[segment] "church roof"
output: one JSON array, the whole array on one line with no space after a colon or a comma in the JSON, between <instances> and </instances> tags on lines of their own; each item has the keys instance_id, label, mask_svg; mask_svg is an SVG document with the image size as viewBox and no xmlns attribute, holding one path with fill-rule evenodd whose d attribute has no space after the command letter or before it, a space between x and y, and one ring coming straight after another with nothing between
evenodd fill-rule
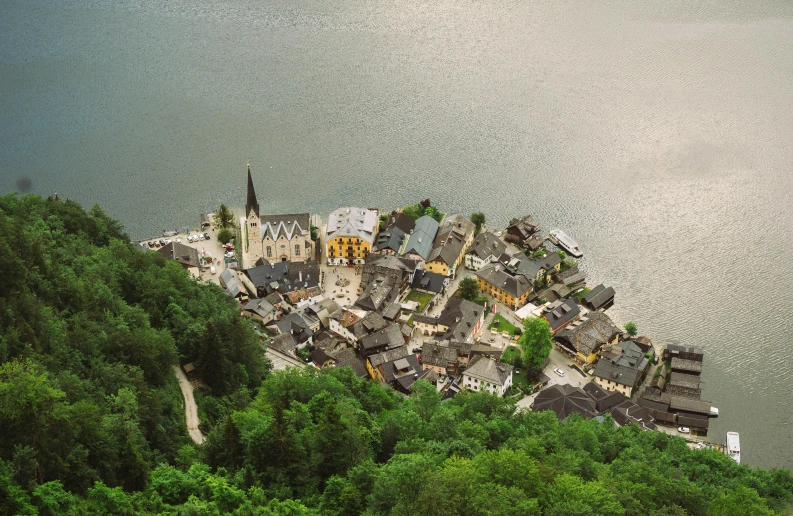
<instances>
[{"instance_id":1,"label":"church roof","mask_svg":"<svg viewBox=\"0 0 793 516\"><path fill-rule=\"evenodd\" d=\"M247 195L246 210L245 215L248 216L253 208L253 210L257 217L259 216L259 206L256 195L253 183L251 174L250 165L248 165L247 191Z\"/></svg>"}]
</instances>

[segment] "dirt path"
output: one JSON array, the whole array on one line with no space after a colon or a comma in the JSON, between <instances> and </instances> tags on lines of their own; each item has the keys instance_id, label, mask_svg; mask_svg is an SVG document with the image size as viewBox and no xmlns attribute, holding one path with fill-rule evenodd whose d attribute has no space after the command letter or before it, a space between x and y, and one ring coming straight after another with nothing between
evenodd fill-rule
<instances>
[{"instance_id":1,"label":"dirt path","mask_svg":"<svg viewBox=\"0 0 793 516\"><path fill-rule=\"evenodd\" d=\"M193 394L193 387L187 379L182 369L178 366L173 366L174 372L179 382L180 386L185 402L185 415L188 431L193 441L197 444L202 444L204 437L198 426L199 422L197 411L197 406Z\"/></svg>"}]
</instances>

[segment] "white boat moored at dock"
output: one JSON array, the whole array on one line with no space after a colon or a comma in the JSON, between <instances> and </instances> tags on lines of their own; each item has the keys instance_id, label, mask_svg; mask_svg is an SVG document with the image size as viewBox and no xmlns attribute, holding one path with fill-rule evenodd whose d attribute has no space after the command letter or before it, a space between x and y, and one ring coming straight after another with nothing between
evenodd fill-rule
<instances>
[{"instance_id":1,"label":"white boat moored at dock","mask_svg":"<svg viewBox=\"0 0 793 516\"><path fill-rule=\"evenodd\" d=\"M554 229L549 232L549 235L556 241L555 244L563 248L566 252L574 257L579 258L583 255L577 243L562 231L558 229Z\"/></svg>"},{"instance_id":2,"label":"white boat moored at dock","mask_svg":"<svg viewBox=\"0 0 793 516\"><path fill-rule=\"evenodd\" d=\"M726 452L728 456L740 464L740 453L739 432L727 432L727 443Z\"/></svg>"}]
</instances>

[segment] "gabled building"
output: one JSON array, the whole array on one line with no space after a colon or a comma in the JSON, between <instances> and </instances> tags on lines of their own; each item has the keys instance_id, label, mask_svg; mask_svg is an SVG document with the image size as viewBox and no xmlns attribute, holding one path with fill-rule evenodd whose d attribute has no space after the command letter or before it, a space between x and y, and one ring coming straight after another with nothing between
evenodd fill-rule
<instances>
[{"instance_id":1,"label":"gabled building","mask_svg":"<svg viewBox=\"0 0 793 516\"><path fill-rule=\"evenodd\" d=\"M242 281L237 276L237 272L230 269L226 269L219 275L219 283L230 295L241 302L247 302L249 298L249 295Z\"/></svg>"},{"instance_id":2,"label":"gabled building","mask_svg":"<svg viewBox=\"0 0 793 516\"><path fill-rule=\"evenodd\" d=\"M411 354L406 346L398 346L398 347L376 353L365 358L365 366L371 378L378 383L386 381L386 372L382 366L386 363L406 357Z\"/></svg>"},{"instance_id":3,"label":"gabled building","mask_svg":"<svg viewBox=\"0 0 793 516\"><path fill-rule=\"evenodd\" d=\"M381 330L390 324L377 312L367 312L360 310L341 309L340 313L335 313L329 318L331 330L345 339L356 347L361 338Z\"/></svg>"},{"instance_id":4,"label":"gabled building","mask_svg":"<svg viewBox=\"0 0 793 516\"><path fill-rule=\"evenodd\" d=\"M242 308L242 315L265 324L276 319L279 311L265 299L258 299L254 298L247 301Z\"/></svg>"},{"instance_id":5,"label":"gabled building","mask_svg":"<svg viewBox=\"0 0 793 516\"><path fill-rule=\"evenodd\" d=\"M241 220L242 236L242 255L244 267L249 267L261 260L274 261L285 261L300 262L313 259L314 251L310 233L310 218L308 214L261 215L249 164L248 167L247 198L244 216Z\"/></svg>"},{"instance_id":6,"label":"gabled building","mask_svg":"<svg viewBox=\"0 0 793 516\"><path fill-rule=\"evenodd\" d=\"M416 222L417 221L408 215L398 211L392 211L386 222L385 229L390 229L395 228L400 230L405 234L410 234L414 229Z\"/></svg>"},{"instance_id":7,"label":"gabled building","mask_svg":"<svg viewBox=\"0 0 793 516\"><path fill-rule=\"evenodd\" d=\"M448 278L443 275L419 269L414 274L413 280L411 284L411 289L430 294L437 295L443 292L448 282Z\"/></svg>"},{"instance_id":8,"label":"gabled building","mask_svg":"<svg viewBox=\"0 0 793 516\"><path fill-rule=\"evenodd\" d=\"M464 299L453 297L448 302L445 308L437 318L423 315L413 315L414 330L418 330L422 335L429 336L441 335L441 339L456 341L473 342L473 337L481 328L484 321L484 307Z\"/></svg>"},{"instance_id":9,"label":"gabled building","mask_svg":"<svg viewBox=\"0 0 793 516\"><path fill-rule=\"evenodd\" d=\"M550 279L551 275L548 270L544 267L540 261L530 259L520 252L511 256L505 253L498 258L498 262L502 264L505 268L510 270L515 273L521 274L534 283L540 281L547 283Z\"/></svg>"},{"instance_id":10,"label":"gabled building","mask_svg":"<svg viewBox=\"0 0 793 516\"><path fill-rule=\"evenodd\" d=\"M456 375L459 362L458 357L459 350L449 346L449 341L427 341L422 344L421 357L422 368L425 370L430 369L435 371L438 375Z\"/></svg>"},{"instance_id":11,"label":"gabled building","mask_svg":"<svg viewBox=\"0 0 793 516\"><path fill-rule=\"evenodd\" d=\"M478 356L471 361L462 375L462 383L466 388L475 392L484 391L501 396L512 386L512 373L513 369L511 365L482 356Z\"/></svg>"},{"instance_id":12,"label":"gabled building","mask_svg":"<svg viewBox=\"0 0 793 516\"><path fill-rule=\"evenodd\" d=\"M577 322L558 332L555 337L558 349L579 363L588 364L594 362L597 358L598 353L603 346L616 344L621 331L611 320L608 316L600 312L590 312L586 317L582 318Z\"/></svg>"},{"instance_id":13,"label":"gabled building","mask_svg":"<svg viewBox=\"0 0 793 516\"><path fill-rule=\"evenodd\" d=\"M376 242L371 251L372 254L382 254L397 255L407 240L407 234L398 228L394 227L380 232L377 237Z\"/></svg>"},{"instance_id":14,"label":"gabled building","mask_svg":"<svg viewBox=\"0 0 793 516\"><path fill-rule=\"evenodd\" d=\"M515 218L511 219L506 230L506 240L521 246L526 246L526 242L536 233L541 229L530 214L520 218Z\"/></svg>"},{"instance_id":15,"label":"gabled building","mask_svg":"<svg viewBox=\"0 0 793 516\"><path fill-rule=\"evenodd\" d=\"M433 249L433 243L438 231L439 223L432 217L425 215L416 220L414 227L409 234L400 252L401 255L407 258L413 259L421 263L425 263Z\"/></svg>"},{"instance_id":16,"label":"gabled building","mask_svg":"<svg viewBox=\"0 0 793 516\"><path fill-rule=\"evenodd\" d=\"M593 375L594 381L605 390L621 392L627 397L631 397L634 391L638 386L642 375L649 364L649 361L639 347L629 340L610 347L617 354L611 358L601 358L596 365Z\"/></svg>"},{"instance_id":17,"label":"gabled building","mask_svg":"<svg viewBox=\"0 0 793 516\"><path fill-rule=\"evenodd\" d=\"M369 375L362 359L358 357L354 349L348 348L334 354L335 363L335 367L350 367L358 378L367 378Z\"/></svg>"},{"instance_id":18,"label":"gabled building","mask_svg":"<svg viewBox=\"0 0 793 516\"><path fill-rule=\"evenodd\" d=\"M417 356L412 354L383 364L382 368L385 373L385 382L396 390L405 394L409 394L413 384L431 371L422 371L419 364Z\"/></svg>"},{"instance_id":19,"label":"gabled building","mask_svg":"<svg viewBox=\"0 0 793 516\"><path fill-rule=\"evenodd\" d=\"M361 338L358 344L358 349L361 356L365 359L372 355L385 351L405 346L405 341L399 325L392 324L376 332Z\"/></svg>"},{"instance_id":20,"label":"gabled building","mask_svg":"<svg viewBox=\"0 0 793 516\"><path fill-rule=\"evenodd\" d=\"M475 225L462 214L456 214L451 216L444 218L440 225L434 241L432 250L427 258L426 267L428 271L442 274L447 276L454 277L458 268L463 262L465 254L473 242Z\"/></svg>"},{"instance_id":21,"label":"gabled building","mask_svg":"<svg viewBox=\"0 0 793 516\"><path fill-rule=\"evenodd\" d=\"M474 239L471 246L465 256L465 264L466 268L477 271L489 263L496 261L506 250L506 244L494 234L488 231L484 231L477 235Z\"/></svg>"},{"instance_id":22,"label":"gabled building","mask_svg":"<svg viewBox=\"0 0 793 516\"><path fill-rule=\"evenodd\" d=\"M543 310L542 315L548 322L553 332L556 332L579 317L580 313L580 308L573 299L559 299L549 305Z\"/></svg>"},{"instance_id":23,"label":"gabled building","mask_svg":"<svg viewBox=\"0 0 793 516\"><path fill-rule=\"evenodd\" d=\"M605 287L602 283L593 288L583 299L583 304L591 310L605 310L612 306L614 302L615 290L611 287Z\"/></svg>"},{"instance_id":24,"label":"gabled building","mask_svg":"<svg viewBox=\"0 0 793 516\"><path fill-rule=\"evenodd\" d=\"M490 263L476 272L477 282L481 292L491 296L495 299L508 305L511 309L516 310L526 304L530 295L533 291L533 287L532 282L523 275L503 266L499 263Z\"/></svg>"},{"instance_id":25,"label":"gabled building","mask_svg":"<svg viewBox=\"0 0 793 516\"><path fill-rule=\"evenodd\" d=\"M338 265L361 264L365 263L366 256L375 244L379 225L378 211L355 207L344 207L336 210L329 215L325 237L328 265Z\"/></svg>"},{"instance_id":26,"label":"gabled building","mask_svg":"<svg viewBox=\"0 0 793 516\"><path fill-rule=\"evenodd\" d=\"M321 275L318 262L312 261L299 262L281 261L262 265L247 269L243 271L245 275L256 289L257 297L264 297L276 291L284 297L291 293L306 290L310 294L317 295L321 287Z\"/></svg>"},{"instance_id":27,"label":"gabled building","mask_svg":"<svg viewBox=\"0 0 793 516\"><path fill-rule=\"evenodd\" d=\"M281 335L289 334L293 336L297 342L299 347L303 347L312 343L314 333L318 330L319 322L308 318L303 314L295 312L286 315L279 320L270 322L267 326L269 330Z\"/></svg>"},{"instance_id":28,"label":"gabled building","mask_svg":"<svg viewBox=\"0 0 793 516\"><path fill-rule=\"evenodd\" d=\"M180 243L172 242L156 250L167 259L174 260L181 264L183 268L189 271L193 276L197 276L201 265L198 250Z\"/></svg>"}]
</instances>

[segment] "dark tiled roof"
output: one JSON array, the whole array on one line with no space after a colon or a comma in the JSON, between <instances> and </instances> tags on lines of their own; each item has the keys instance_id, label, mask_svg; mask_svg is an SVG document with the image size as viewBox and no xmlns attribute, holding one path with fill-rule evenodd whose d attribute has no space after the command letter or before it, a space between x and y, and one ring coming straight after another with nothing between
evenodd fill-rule
<instances>
[{"instance_id":1,"label":"dark tiled roof","mask_svg":"<svg viewBox=\"0 0 793 516\"><path fill-rule=\"evenodd\" d=\"M301 214L260 215L260 225L262 238L268 237L276 241L281 235L290 240L296 236L308 235L310 227L310 217L308 213Z\"/></svg>"},{"instance_id":2,"label":"dark tiled roof","mask_svg":"<svg viewBox=\"0 0 793 516\"><path fill-rule=\"evenodd\" d=\"M197 250L191 247L176 242L172 242L157 250L161 254L167 258L177 261L186 267L199 267L200 265L199 255Z\"/></svg>"},{"instance_id":3,"label":"dark tiled roof","mask_svg":"<svg viewBox=\"0 0 793 516\"><path fill-rule=\"evenodd\" d=\"M386 350L404 346L405 342L399 325L392 324L381 330L361 338L359 344L362 354L373 354L370 350Z\"/></svg>"},{"instance_id":4,"label":"dark tiled roof","mask_svg":"<svg viewBox=\"0 0 793 516\"><path fill-rule=\"evenodd\" d=\"M373 251L377 251L390 250L396 253L400 251L402 245L406 237L406 233L398 228L392 228L378 233L378 234Z\"/></svg>"},{"instance_id":5,"label":"dark tiled roof","mask_svg":"<svg viewBox=\"0 0 793 516\"><path fill-rule=\"evenodd\" d=\"M552 329L557 329L577 317L580 313L580 309L573 299L561 299L549 305L543 312L543 315L549 323Z\"/></svg>"},{"instance_id":6,"label":"dark tiled roof","mask_svg":"<svg viewBox=\"0 0 793 516\"><path fill-rule=\"evenodd\" d=\"M601 346L613 340L621 332L608 316L600 312L590 312L585 319L583 318L575 324L569 326L557 333L556 339L562 342L572 349L585 355L589 355L595 351Z\"/></svg>"},{"instance_id":7,"label":"dark tiled roof","mask_svg":"<svg viewBox=\"0 0 793 516\"><path fill-rule=\"evenodd\" d=\"M271 339L267 343L267 347L278 350L283 353L293 354L298 342L290 333L286 333L277 336Z\"/></svg>"},{"instance_id":8,"label":"dark tiled roof","mask_svg":"<svg viewBox=\"0 0 793 516\"><path fill-rule=\"evenodd\" d=\"M448 346L448 341L426 341L422 346L422 351L421 355L422 363L434 366L447 368L452 367L457 363L458 357L458 350Z\"/></svg>"},{"instance_id":9,"label":"dark tiled roof","mask_svg":"<svg viewBox=\"0 0 793 516\"><path fill-rule=\"evenodd\" d=\"M368 357L368 359L373 368L390 361L396 360L408 356L410 353L407 347L403 345L398 347L374 354Z\"/></svg>"},{"instance_id":10,"label":"dark tiled roof","mask_svg":"<svg viewBox=\"0 0 793 516\"><path fill-rule=\"evenodd\" d=\"M700 374L702 370L702 362L692 360L688 360L676 357L671 359L671 369L674 371L680 371L698 374Z\"/></svg>"},{"instance_id":11,"label":"dark tiled roof","mask_svg":"<svg viewBox=\"0 0 793 516\"><path fill-rule=\"evenodd\" d=\"M250 166L248 166L247 187L247 196L246 209L245 216L247 217L252 209L258 218L259 215L259 206L256 195L252 179L251 173Z\"/></svg>"},{"instance_id":12,"label":"dark tiled roof","mask_svg":"<svg viewBox=\"0 0 793 516\"><path fill-rule=\"evenodd\" d=\"M593 310L597 310L607 306L611 303L613 303L615 292L611 286L607 288L600 284L590 291L584 298L584 304Z\"/></svg>"},{"instance_id":13,"label":"dark tiled roof","mask_svg":"<svg viewBox=\"0 0 793 516\"><path fill-rule=\"evenodd\" d=\"M246 311L252 312L263 318L267 317L273 314L276 308L265 299L251 299L242 307Z\"/></svg>"},{"instance_id":14,"label":"dark tiled roof","mask_svg":"<svg viewBox=\"0 0 793 516\"><path fill-rule=\"evenodd\" d=\"M437 293L435 294L442 292L446 278L447 277L441 274L419 269L415 271L413 280L411 287L415 289L419 289L430 292Z\"/></svg>"},{"instance_id":15,"label":"dark tiled roof","mask_svg":"<svg viewBox=\"0 0 793 516\"><path fill-rule=\"evenodd\" d=\"M335 367L351 367L355 373L357 377L362 378L368 377L369 375L363 362L356 354L352 348L348 348L340 352L335 355L336 361Z\"/></svg>"},{"instance_id":16,"label":"dark tiled roof","mask_svg":"<svg viewBox=\"0 0 793 516\"><path fill-rule=\"evenodd\" d=\"M518 299L532 290L532 283L522 274L517 274L513 272L499 263L490 263L475 273L477 277L481 278L485 282L499 289L508 293Z\"/></svg>"},{"instance_id":17,"label":"dark tiled roof","mask_svg":"<svg viewBox=\"0 0 793 516\"><path fill-rule=\"evenodd\" d=\"M483 315L484 307L470 301L459 298L451 298L442 312L438 320L442 324L449 328L443 338L450 340L459 340L463 341L470 340L472 336L473 329L478 319Z\"/></svg>"},{"instance_id":18,"label":"dark tiled roof","mask_svg":"<svg viewBox=\"0 0 793 516\"><path fill-rule=\"evenodd\" d=\"M491 256L499 257L506 249L506 244L493 233L486 231L480 233L475 237L467 254L472 254L482 259L486 259Z\"/></svg>"},{"instance_id":19,"label":"dark tiled roof","mask_svg":"<svg viewBox=\"0 0 793 516\"><path fill-rule=\"evenodd\" d=\"M381 315L375 312L370 312L360 319L355 321L348 329L352 332L355 337L359 339L365 336L385 328L389 323L383 319ZM350 311L344 311L348 314L355 316Z\"/></svg>"},{"instance_id":20,"label":"dark tiled roof","mask_svg":"<svg viewBox=\"0 0 793 516\"><path fill-rule=\"evenodd\" d=\"M578 413L587 419L597 415L596 402L583 389L567 384L558 384L547 388L538 393L534 401L533 411L536 412L547 410L552 410L556 413L558 420L563 420L573 413Z\"/></svg>"},{"instance_id":21,"label":"dark tiled roof","mask_svg":"<svg viewBox=\"0 0 793 516\"><path fill-rule=\"evenodd\" d=\"M377 278L368 284L366 288L355 302L356 306L373 311L383 311L395 299L398 293L398 285L395 285L391 276Z\"/></svg>"},{"instance_id":22,"label":"dark tiled roof","mask_svg":"<svg viewBox=\"0 0 793 516\"><path fill-rule=\"evenodd\" d=\"M243 271L260 292L268 294L276 291L282 294L304 289L308 289L319 286L320 267L317 261L297 262L284 261L255 267Z\"/></svg>"},{"instance_id":23,"label":"dark tiled roof","mask_svg":"<svg viewBox=\"0 0 793 516\"><path fill-rule=\"evenodd\" d=\"M463 374L472 377L497 385L503 386L512 374L513 367L510 365L482 355L472 358Z\"/></svg>"},{"instance_id":24,"label":"dark tiled roof","mask_svg":"<svg viewBox=\"0 0 793 516\"><path fill-rule=\"evenodd\" d=\"M427 258L427 261L433 261L437 260L449 265L453 265L461 253L469 236L476 230L474 224L461 214L456 214L452 216L444 218L439 228L433 244L432 250Z\"/></svg>"},{"instance_id":25,"label":"dark tiled roof","mask_svg":"<svg viewBox=\"0 0 793 516\"><path fill-rule=\"evenodd\" d=\"M416 220L404 213L393 211L389 217L386 225L386 229L396 228L400 230L405 234L409 234L411 230L413 230L416 223Z\"/></svg>"},{"instance_id":26,"label":"dark tiled roof","mask_svg":"<svg viewBox=\"0 0 793 516\"><path fill-rule=\"evenodd\" d=\"M533 234L540 229L531 215L527 215L521 218L515 218L511 219L507 228L507 231L516 235L522 240L528 239Z\"/></svg>"},{"instance_id":27,"label":"dark tiled roof","mask_svg":"<svg viewBox=\"0 0 793 516\"><path fill-rule=\"evenodd\" d=\"M631 341L619 343L616 347L623 349L621 354L618 358L610 360L604 359L599 360L594 371L593 376L600 378L633 388L638 384L638 381L642 373L648 364L648 360L637 346Z\"/></svg>"}]
</instances>

